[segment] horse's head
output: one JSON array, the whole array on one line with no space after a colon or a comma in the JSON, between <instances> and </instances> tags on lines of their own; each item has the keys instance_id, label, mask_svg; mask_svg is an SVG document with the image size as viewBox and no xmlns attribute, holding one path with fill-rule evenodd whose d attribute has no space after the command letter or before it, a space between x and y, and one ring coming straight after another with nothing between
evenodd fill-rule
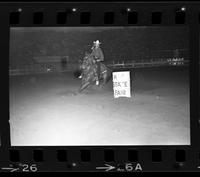
<instances>
[{"instance_id":1,"label":"horse's head","mask_svg":"<svg viewBox=\"0 0 200 177\"><path fill-rule=\"evenodd\" d=\"M90 66L94 64L94 60L93 59L90 55L89 53L85 53L85 55L83 59L79 61L80 65L80 69L84 70L89 68Z\"/></svg>"},{"instance_id":2,"label":"horse's head","mask_svg":"<svg viewBox=\"0 0 200 177\"><path fill-rule=\"evenodd\" d=\"M86 56L81 60L80 61L80 67L82 70L86 69L87 65L87 61L88 57Z\"/></svg>"}]
</instances>

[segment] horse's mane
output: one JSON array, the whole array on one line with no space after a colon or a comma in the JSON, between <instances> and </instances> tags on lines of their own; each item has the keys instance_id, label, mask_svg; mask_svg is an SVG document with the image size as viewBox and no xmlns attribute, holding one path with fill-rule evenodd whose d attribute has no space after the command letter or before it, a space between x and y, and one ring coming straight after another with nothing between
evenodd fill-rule
<instances>
[{"instance_id":1,"label":"horse's mane","mask_svg":"<svg viewBox=\"0 0 200 177\"><path fill-rule=\"evenodd\" d=\"M86 54L84 58L84 60L87 60L91 66L92 65L96 62L95 61L93 56L90 55L92 54Z\"/></svg>"}]
</instances>

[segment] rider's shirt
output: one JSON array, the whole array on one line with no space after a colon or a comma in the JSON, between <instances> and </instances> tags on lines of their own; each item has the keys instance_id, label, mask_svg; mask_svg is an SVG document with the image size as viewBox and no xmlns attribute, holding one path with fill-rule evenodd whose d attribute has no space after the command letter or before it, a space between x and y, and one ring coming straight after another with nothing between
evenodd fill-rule
<instances>
[{"instance_id":1,"label":"rider's shirt","mask_svg":"<svg viewBox=\"0 0 200 177\"><path fill-rule=\"evenodd\" d=\"M96 48L93 48L91 55L92 56L96 59L94 60L103 61L104 61L104 55L100 47Z\"/></svg>"}]
</instances>

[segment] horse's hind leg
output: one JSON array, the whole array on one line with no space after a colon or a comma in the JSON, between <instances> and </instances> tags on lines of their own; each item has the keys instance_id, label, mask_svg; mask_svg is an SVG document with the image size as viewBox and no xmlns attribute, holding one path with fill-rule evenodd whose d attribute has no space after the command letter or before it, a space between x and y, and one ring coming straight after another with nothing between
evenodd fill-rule
<instances>
[{"instance_id":1,"label":"horse's hind leg","mask_svg":"<svg viewBox=\"0 0 200 177\"><path fill-rule=\"evenodd\" d=\"M107 82L106 72L105 74L103 74L101 81L103 83L100 84L102 89L106 84Z\"/></svg>"},{"instance_id":2,"label":"horse's hind leg","mask_svg":"<svg viewBox=\"0 0 200 177\"><path fill-rule=\"evenodd\" d=\"M109 81L111 78L111 73L107 72L105 73L103 79L104 77L103 81L104 79L104 85L106 85Z\"/></svg>"}]
</instances>

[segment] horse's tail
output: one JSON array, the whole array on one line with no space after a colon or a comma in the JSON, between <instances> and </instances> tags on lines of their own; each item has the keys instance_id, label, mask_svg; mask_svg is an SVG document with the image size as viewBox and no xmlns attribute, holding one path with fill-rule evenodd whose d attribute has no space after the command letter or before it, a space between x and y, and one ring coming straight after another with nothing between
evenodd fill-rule
<instances>
[{"instance_id":1,"label":"horse's tail","mask_svg":"<svg viewBox=\"0 0 200 177\"><path fill-rule=\"evenodd\" d=\"M107 70L108 73L107 74L106 83L109 82L112 77L112 70L108 68L108 72Z\"/></svg>"},{"instance_id":2,"label":"horse's tail","mask_svg":"<svg viewBox=\"0 0 200 177\"><path fill-rule=\"evenodd\" d=\"M105 77L106 75L104 83L106 84L111 78L112 76L112 69L108 67L104 64L102 64L104 68L104 72L103 70L102 74L106 73L106 74Z\"/></svg>"}]
</instances>

